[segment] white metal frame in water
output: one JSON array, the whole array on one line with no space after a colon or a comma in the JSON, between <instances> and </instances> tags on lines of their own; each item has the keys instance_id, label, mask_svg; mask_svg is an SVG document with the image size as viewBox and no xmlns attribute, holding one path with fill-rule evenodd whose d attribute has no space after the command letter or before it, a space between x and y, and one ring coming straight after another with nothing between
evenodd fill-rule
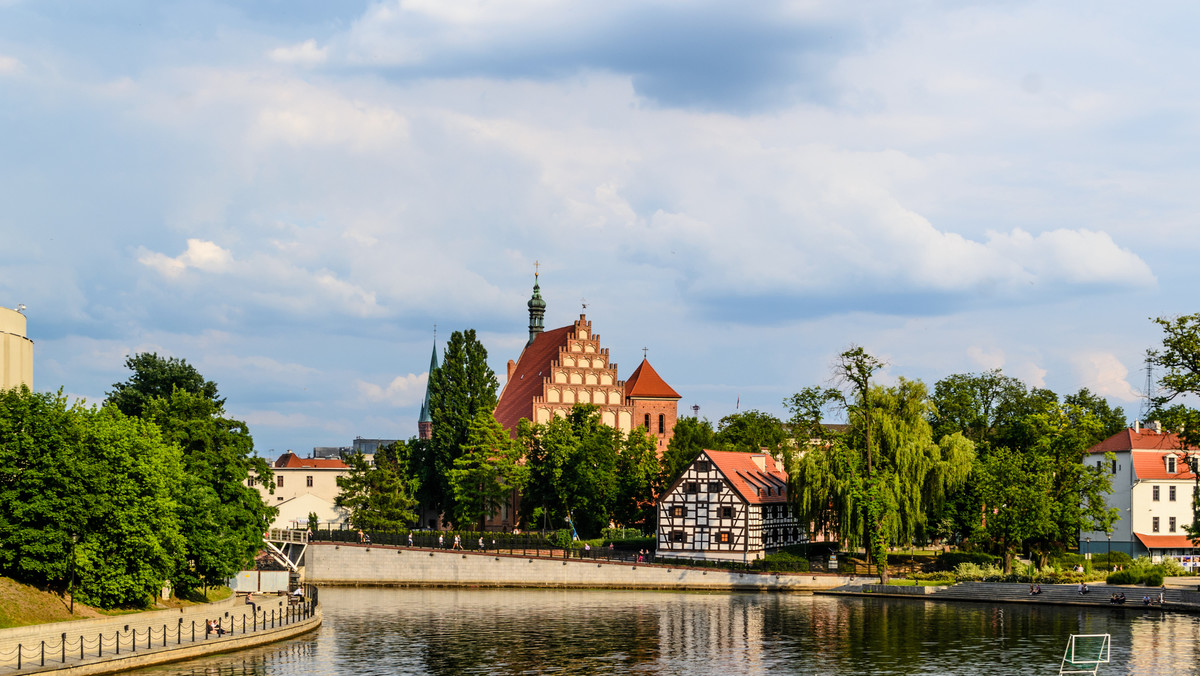
<instances>
[{"instance_id":1,"label":"white metal frame in water","mask_svg":"<svg viewBox=\"0 0 1200 676\"><path fill-rule=\"evenodd\" d=\"M1110 662L1111 644L1111 634L1076 635L1072 634L1066 648L1060 668L1060 676L1064 674L1097 674L1099 665ZM1099 650L1089 655L1076 655L1076 639L1102 639Z\"/></svg>"}]
</instances>

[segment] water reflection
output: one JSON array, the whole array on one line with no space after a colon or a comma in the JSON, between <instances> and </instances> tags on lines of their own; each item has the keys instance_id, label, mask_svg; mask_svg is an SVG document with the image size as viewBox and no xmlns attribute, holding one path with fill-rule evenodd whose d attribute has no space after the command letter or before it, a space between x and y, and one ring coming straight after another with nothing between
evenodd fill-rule
<instances>
[{"instance_id":1,"label":"water reflection","mask_svg":"<svg viewBox=\"0 0 1200 676\"><path fill-rule=\"evenodd\" d=\"M139 672L145 674L210 674L290 676L294 674L542 674L565 673L626 674L825 674L829 673L918 674L968 673L977 674L1056 673L1067 638L1071 633L1110 633L1113 637L1113 663L1100 669L1103 674L1193 672L1200 644L1200 624L1194 616L1146 614L1137 609L1087 610L1061 607L934 603L917 600L854 599L780 594L716 594L541 590L322 589L325 624L319 632L274 646Z\"/></svg>"}]
</instances>

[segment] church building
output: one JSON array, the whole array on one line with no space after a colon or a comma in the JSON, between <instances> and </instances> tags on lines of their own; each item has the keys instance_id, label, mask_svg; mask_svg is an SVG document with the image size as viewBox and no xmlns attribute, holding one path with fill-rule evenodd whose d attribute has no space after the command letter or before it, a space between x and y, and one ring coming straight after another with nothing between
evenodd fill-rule
<instances>
[{"instance_id":1,"label":"church building","mask_svg":"<svg viewBox=\"0 0 1200 676\"><path fill-rule=\"evenodd\" d=\"M495 410L495 418L514 436L520 419L543 424L556 415L566 417L576 403L598 406L602 423L627 433L642 425L658 442L658 454L664 452L673 434L680 395L666 383L645 357L627 381L619 380L617 363L610 362L608 348L603 347L585 314L569 325L547 331L542 328L546 305L535 276L533 294L528 303L529 317L529 339L518 359L508 361L507 380Z\"/></svg>"}]
</instances>

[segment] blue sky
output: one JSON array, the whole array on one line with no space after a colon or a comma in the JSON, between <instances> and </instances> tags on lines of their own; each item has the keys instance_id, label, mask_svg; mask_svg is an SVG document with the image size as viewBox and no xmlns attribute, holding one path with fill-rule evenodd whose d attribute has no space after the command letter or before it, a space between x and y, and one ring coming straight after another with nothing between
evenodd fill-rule
<instances>
[{"instance_id":1,"label":"blue sky","mask_svg":"<svg viewBox=\"0 0 1200 676\"><path fill-rule=\"evenodd\" d=\"M587 298L589 318L627 377L646 348L658 371L704 416L716 420L740 405L783 415L782 399L806 385L828 383L832 357L853 342L888 361L885 377L938 378L992 367L1064 394L1087 386L1134 413L1140 406L1143 353L1160 339L1150 317L1195 312L1199 162L1196 9L1186 3L1012 3L663 2L472 1L181 3L0 1L0 304L27 304L37 389L59 389L97 403L124 372L125 355L150 350L185 358L218 383L232 415L247 420L263 453L414 434L434 335L477 328L499 375L524 345L533 262L541 261L548 327L570 323Z\"/></svg>"}]
</instances>

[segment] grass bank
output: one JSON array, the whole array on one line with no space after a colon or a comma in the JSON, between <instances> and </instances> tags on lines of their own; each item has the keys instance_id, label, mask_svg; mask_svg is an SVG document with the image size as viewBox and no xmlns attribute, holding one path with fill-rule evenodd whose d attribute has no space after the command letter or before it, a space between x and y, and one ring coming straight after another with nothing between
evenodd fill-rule
<instances>
[{"instance_id":1,"label":"grass bank","mask_svg":"<svg viewBox=\"0 0 1200 676\"><path fill-rule=\"evenodd\" d=\"M157 610L167 608L177 608L218 601L228 598L233 592L227 587L210 588L207 594L198 593L186 598L173 598L143 609L127 609L105 610L95 608L76 602L72 615L70 596L46 591L18 582L6 577L0 577L0 628L7 628L136 613L145 610Z\"/></svg>"}]
</instances>

